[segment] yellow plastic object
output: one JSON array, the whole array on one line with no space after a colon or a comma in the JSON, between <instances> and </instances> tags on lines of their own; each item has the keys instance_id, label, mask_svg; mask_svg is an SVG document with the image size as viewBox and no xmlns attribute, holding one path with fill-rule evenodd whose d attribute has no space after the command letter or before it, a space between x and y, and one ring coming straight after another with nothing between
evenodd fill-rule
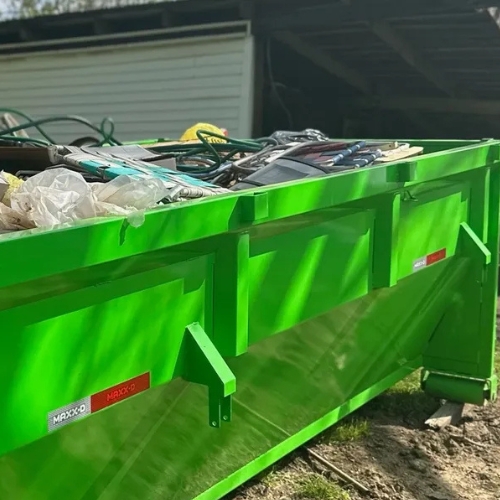
<instances>
[{"instance_id":1,"label":"yellow plastic object","mask_svg":"<svg viewBox=\"0 0 500 500\"><path fill-rule=\"evenodd\" d=\"M187 129L182 136L180 140L183 141L197 141L198 139L196 132L203 130L214 133L220 135L225 135L223 130L213 125L205 123L197 123L197 124ZM219 143L224 143L225 141L221 139L215 137L207 136L206 139L208 142Z\"/></svg>"},{"instance_id":2,"label":"yellow plastic object","mask_svg":"<svg viewBox=\"0 0 500 500\"><path fill-rule=\"evenodd\" d=\"M1 201L6 205L10 207L11 203L11 195L13 191L17 189L22 185L24 181L11 174L6 172L2 172L2 174L5 179L9 183L9 187Z\"/></svg>"}]
</instances>

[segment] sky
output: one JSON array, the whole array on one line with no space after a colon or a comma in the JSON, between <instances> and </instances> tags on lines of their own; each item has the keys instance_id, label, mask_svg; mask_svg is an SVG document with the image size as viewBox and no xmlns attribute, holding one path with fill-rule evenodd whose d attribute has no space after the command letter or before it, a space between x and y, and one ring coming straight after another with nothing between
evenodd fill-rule
<instances>
[{"instance_id":1,"label":"sky","mask_svg":"<svg viewBox=\"0 0 500 500\"><path fill-rule=\"evenodd\" d=\"M1 18L5 17L6 13L7 5L7 0L0 0L0 18Z\"/></svg>"}]
</instances>

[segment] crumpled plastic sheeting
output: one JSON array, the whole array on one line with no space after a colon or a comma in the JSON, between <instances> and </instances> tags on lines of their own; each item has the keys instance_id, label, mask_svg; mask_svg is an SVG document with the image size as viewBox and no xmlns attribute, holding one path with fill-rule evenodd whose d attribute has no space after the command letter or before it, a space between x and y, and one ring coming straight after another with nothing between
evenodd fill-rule
<instances>
[{"instance_id":1,"label":"crumpled plastic sheeting","mask_svg":"<svg viewBox=\"0 0 500 500\"><path fill-rule=\"evenodd\" d=\"M28 229L32 229L36 227L32 220L29 219L26 214L21 213L5 205L0 203L0 231L4 232L21 230Z\"/></svg>"},{"instance_id":2,"label":"crumpled plastic sheeting","mask_svg":"<svg viewBox=\"0 0 500 500\"><path fill-rule=\"evenodd\" d=\"M93 217L116 215L127 216L153 207L166 196L168 192L161 180L153 178L136 178L120 176L105 184L86 182L81 174L64 168L57 168L44 171L26 180L10 197L11 209L0 202L0 229L7 230L29 229L36 227L51 227ZM137 216L130 219L132 226L142 222L142 218Z\"/></svg>"}]
</instances>

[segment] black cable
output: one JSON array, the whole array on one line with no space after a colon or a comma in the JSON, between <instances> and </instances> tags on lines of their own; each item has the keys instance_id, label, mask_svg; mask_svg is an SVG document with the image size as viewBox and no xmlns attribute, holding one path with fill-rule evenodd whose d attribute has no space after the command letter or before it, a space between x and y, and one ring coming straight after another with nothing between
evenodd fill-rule
<instances>
[{"instance_id":1,"label":"black cable","mask_svg":"<svg viewBox=\"0 0 500 500\"><path fill-rule=\"evenodd\" d=\"M287 117L288 122L288 126L291 130L293 127L293 121L291 113L286 106L278 91L274 77L272 66L271 49L271 39L269 38L267 42L267 48L266 53L268 74L272 89L280 105L284 111Z\"/></svg>"}]
</instances>

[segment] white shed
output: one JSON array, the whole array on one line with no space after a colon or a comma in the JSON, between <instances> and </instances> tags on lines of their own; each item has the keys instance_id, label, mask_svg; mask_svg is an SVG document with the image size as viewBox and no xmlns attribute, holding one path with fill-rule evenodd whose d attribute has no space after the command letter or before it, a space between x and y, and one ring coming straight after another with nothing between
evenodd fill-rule
<instances>
[{"instance_id":1,"label":"white shed","mask_svg":"<svg viewBox=\"0 0 500 500\"><path fill-rule=\"evenodd\" d=\"M178 138L185 129L197 122L208 122L227 129L235 137L248 137L252 134L254 51L248 21L147 31L147 37L154 36L154 40L141 41L141 31L123 43L123 34L116 34L70 39L68 49L52 48L48 42L40 51L40 43L35 42L22 44L23 52L17 52L13 43L11 53L0 55L0 107L18 108L38 118L60 115L82 115L97 124L106 116L112 117L116 125L115 135L122 141L163 137ZM75 123L65 122L45 127L58 142L70 141L82 135L89 135L85 127ZM61 40L56 40L53 47L61 47Z\"/></svg>"}]
</instances>

